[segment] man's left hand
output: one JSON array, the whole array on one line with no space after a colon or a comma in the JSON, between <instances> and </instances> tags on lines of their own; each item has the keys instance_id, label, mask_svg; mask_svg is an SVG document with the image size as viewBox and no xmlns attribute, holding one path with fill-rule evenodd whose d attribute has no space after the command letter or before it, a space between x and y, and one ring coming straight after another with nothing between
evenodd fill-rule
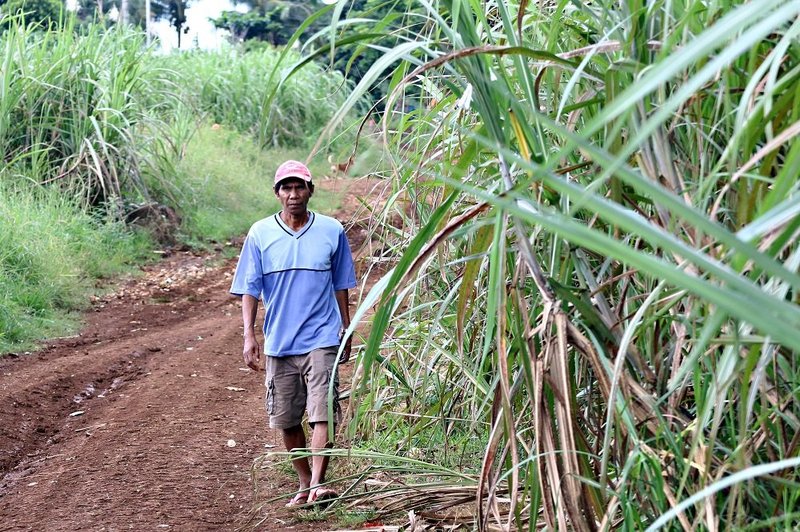
<instances>
[{"instance_id":1,"label":"man's left hand","mask_svg":"<svg viewBox=\"0 0 800 532\"><path fill-rule=\"evenodd\" d=\"M352 335L347 337L344 341L344 345L342 350L342 354L340 358L340 363L345 363L349 361L351 355L352 343Z\"/></svg>"}]
</instances>

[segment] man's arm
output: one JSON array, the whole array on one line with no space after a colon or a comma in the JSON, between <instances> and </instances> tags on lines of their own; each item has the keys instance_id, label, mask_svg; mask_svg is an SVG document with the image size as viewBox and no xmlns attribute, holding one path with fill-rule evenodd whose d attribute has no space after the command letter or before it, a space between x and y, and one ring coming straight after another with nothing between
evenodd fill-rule
<instances>
[{"instance_id":1,"label":"man's arm","mask_svg":"<svg viewBox=\"0 0 800 532\"><path fill-rule=\"evenodd\" d=\"M342 326L345 330L350 324L349 292L346 288L342 290L337 290L334 292L342 320ZM352 338L352 334L346 339L340 360L341 363L346 363L349 359L351 354Z\"/></svg>"},{"instance_id":2,"label":"man's arm","mask_svg":"<svg viewBox=\"0 0 800 532\"><path fill-rule=\"evenodd\" d=\"M242 311L244 330L244 336L243 355L244 361L249 368L256 371L259 371L260 349L254 330L258 306L258 299L245 293L242 297Z\"/></svg>"}]
</instances>

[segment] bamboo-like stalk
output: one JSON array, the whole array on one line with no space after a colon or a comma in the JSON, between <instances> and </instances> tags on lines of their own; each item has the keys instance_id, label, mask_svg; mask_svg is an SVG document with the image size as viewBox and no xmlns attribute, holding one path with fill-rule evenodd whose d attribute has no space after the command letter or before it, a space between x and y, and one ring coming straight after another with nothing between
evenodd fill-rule
<instances>
[{"instance_id":1,"label":"bamboo-like stalk","mask_svg":"<svg viewBox=\"0 0 800 532\"><path fill-rule=\"evenodd\" d=\"M382 123L386 141L398 143L393 195L386 208L405 214L400 228L387 228L380 236L395 265L367 301L378 305L363 354L353 428L390 425L414 438L438 439L442 429L469 448L476 440L485 446L484 457L462 467L476 475L474 525L479 528L642 529L675 519L685 529L797 523L792 508L800 499L797 470L786 467L799 450L796 353L800 348L798 202L800 57L786 44L797 40L800 2L594 2L484 3L453 0L418 3L412 12L428 22L423 33L406 33L366 78L375 81L394 60L407 61L396 72L387 107L416 93L420 110L411 116L386 112ZM493 515L491 496L496 485L511 491L510 516ZM440 426L406 421L421 413L472 420ZM345 114L369 84L359 85L332 122ZM406 372L408 353L425 372ZM404 194L414 200L413 212L399 207ZM455 389L466 400L458 406L448 402ZM722 486L736 486L730 499L720 495ZM766 471L782 471L780 479L760 475ZM433 448L430 460L443 459Z\"/></svg>"}]
</instances>

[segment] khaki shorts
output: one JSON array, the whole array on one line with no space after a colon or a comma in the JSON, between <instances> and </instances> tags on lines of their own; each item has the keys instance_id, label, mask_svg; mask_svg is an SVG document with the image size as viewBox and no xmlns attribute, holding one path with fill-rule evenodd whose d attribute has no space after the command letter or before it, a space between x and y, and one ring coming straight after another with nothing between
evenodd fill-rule
<instances>
[{"instance_id":1,"label":"khaki shorts","mask_svg":"<svg viewBox=\"0 0 800 532\"><path fill-rule=\"evenodd\" d=\"M266 404L270 428L285 429L299 426L302 422L304 412L308 411L308 423L328 422L328 395L330 379L333 373L333 402L334 424L340 420L338 388L338 372L334 372L333 366L339 346L316 349L307 354L281 357L266 356Z\"/></svg>"}]
</instances>

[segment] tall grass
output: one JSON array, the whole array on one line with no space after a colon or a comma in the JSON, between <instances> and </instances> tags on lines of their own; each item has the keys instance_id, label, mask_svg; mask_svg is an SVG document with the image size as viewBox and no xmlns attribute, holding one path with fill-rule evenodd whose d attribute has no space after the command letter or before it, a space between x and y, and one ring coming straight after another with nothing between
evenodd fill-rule
<instances>
[{"instance_id":1,"label":"tall grass","mask_svg":"<svg viewBox=\"0 0 800 532\"><path fill-rule=\"evenodd\" d=\"M386 208L403 214L402 224L383 233L385 256L396 264L361 305L378 305L354 385L354 433L402 428L415 439L472 433L486 445L482 462L465 469L473 479L459 495L431 507L420 501L402 507L445 518L453 506L469 504L477 528L554 529L734 528L797 525L800 478L800 377L796 354L800 349L798 171L800 163L800 57L797 53L799 1L723 2L472 2L453 0L420 4L428 23L374 65L373 80L394 58L402 58L386 108L391 110L411 94L419 94L414 113L387 112L383 124L386 141L395 145L395 191ZM385 488L397 497L406 489L397 485ZM404 470L428 474L423 466Z\"/></svg>"},{"instance_id":2,"label":"tall grass","mask_svg":"<svg viewBox=\"0 0 800 532\"><path fill-rule=\"evenodd\" d=\"M152 243L145 233L132 231L115 219L99 217L86 212L75 198L63 195L56 190L34 190L29 187L15 187L0 183L0 354L26 347L43 335L60 335L75 327L76 319L69 314L86 306L88 293L96 289L94 283L99 278L106 278L128 270L130 265L151 255Z\"/></svg>"},{"instance_id":3,"label":"tall grass","mask_svg":"<svg viewBox=\"0 0 800 532\"><path fill-rule=\"evenodd\" d=\"M264 147L303 147L314 143L325 125L344 101L349 86L337 71L326 71L317 63L313 63L285 82L281 83L286 65L299 59L296 52L279 50L270 47L244 52L234 48L167 56L160 61L180 75L175 80L184 96L211 121L230 126L257 139ZM268 99L270 94L276 94L273 100ZM352 132L346 138L353 139Z\"/></svg>"},{"instance_id":4,"label":"tall grass","mask_svg":"<svg viewBox=\"0 0 800 532\"><path fill-rule=\"evenodd\" d=\"M153 51L145 48L143 34L123 28L108 30L95 26L77 29L73 20L55 31L42 31L34 26L25 26L15 19L0 39L2 68L0 72L0 146L6 179L16 176L36 183L58 186L82 197L86 205L110 205L125 200L132 202L153 201L148 185L168 178L165 171L177 156L176 145L181 138L166 134L171 126L147 103L176 101L178 94L167 90L169 77L166 72L147 61Z\"/></svg>"},{"instance_id":5,"label":"tall grass","mask_svg":"<svg viewBox=\"0 0 800 532\"><path fill-rule=\"evenodd\" d=\"M208 119L260 139L263 145L274 148L305 147L318 140L320 131L343 101L347 85L339 73L323 71L316 63L284 83L267 109L267 95L274 92L282 78L278 59L283 55L296 59L296 54L268 48L244 54L236 49L158 56L144 44L143 33L124 28L107 29L92 25L77 29L73 19L58 29L46 32L12 19L9 29L0 37L2 68L0 72L0 147L7 176L17 176L43 184L56 184L82 195L88 205L116 203L167 202L177 207L175 167L196 127Z\"/></svg>"},{"instance_id":6,"label":"tall grass","mask_svg":"<svg viewBox=\"0 0 800 532\"><path fill-rule=\"evenodd\" d=\"M121 28L108 31L98 27L77 28L73 20L48 32L17 19L5 20L0 44L0 257L0 353L28 346L38 338L65 333L76 324L70 313L84 307L97 279L119 273L149 255L152 243L147 235L124 226L120 220L130 204L168 201L168 196L152 194L156 187L168 192L168 182L171 166L179 154L180 137L187 129L175 128L169 133L170 125L143 98L168 100L172 93L161 91L167 80L164 71L147 67L148 51L140 34Z\"/></svg>"}]
</instances>

